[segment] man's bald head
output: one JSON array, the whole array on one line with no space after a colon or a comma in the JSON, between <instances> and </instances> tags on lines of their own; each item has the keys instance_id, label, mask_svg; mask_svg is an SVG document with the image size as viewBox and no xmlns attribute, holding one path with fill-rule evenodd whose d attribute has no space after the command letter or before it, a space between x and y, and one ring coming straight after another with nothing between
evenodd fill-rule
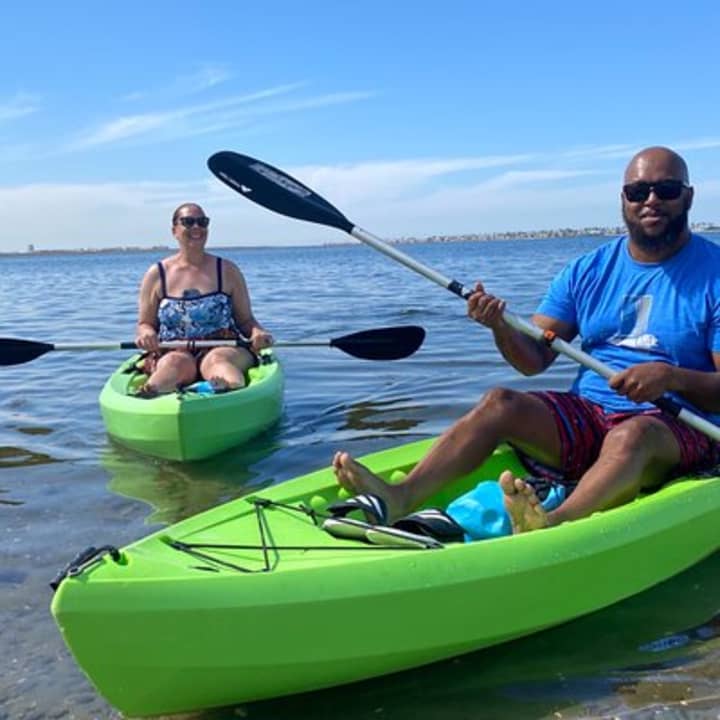
<instances>
[{"instance_id":1,"label":"man's bald head","mask_svg":"<svg viewBox=\"0 0 720 720\"><path fill-rule=\"evenodd\" d=\"M689 174L686 162L680 155L668 148L660 146L654 146L639 151L630 161L625 171L624 182L629 183L641 180L677 179L689 185Z\"/></svg>"}]
</instances>

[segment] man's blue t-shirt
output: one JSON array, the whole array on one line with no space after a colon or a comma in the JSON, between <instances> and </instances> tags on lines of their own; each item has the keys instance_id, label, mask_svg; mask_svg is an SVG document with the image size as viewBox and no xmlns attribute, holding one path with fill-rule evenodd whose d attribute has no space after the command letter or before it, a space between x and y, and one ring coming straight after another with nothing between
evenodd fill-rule
<instances>
[{"instance_id":1,"label":"man's blue t-shirt","mask_svg":"<svg viewBox=\"0 0 720 720\"><path fill-rule=\"evenodd\" d=\"M687 244L675 255L662 263L642 263L635 261L629 253L627 236L623 236L573 261L555 277L536 312L567 323L578 329L584 351L618 371L643 362L661 361L685 368L706 371L715 371L711 353L720 351L720 246L694 233ZM571 390L612 412L634 411L654 407L649 404L638 404L610 390L606 379L589 369L581 367ZM709 416L712 420L720 420L720 415Z\"/></svg>"}]
</instances>

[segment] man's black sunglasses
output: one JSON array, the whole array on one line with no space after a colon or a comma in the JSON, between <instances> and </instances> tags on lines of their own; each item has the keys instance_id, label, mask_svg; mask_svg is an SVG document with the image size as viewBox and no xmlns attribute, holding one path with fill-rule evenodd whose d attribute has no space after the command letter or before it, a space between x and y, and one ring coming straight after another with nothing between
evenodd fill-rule
<instances>
[{"instance_id":1,"label":"man's black sunglasses","mask_svg":"<svg viewBox=\"0 0 720 720\"><path fill-rule=\"evenodd\" d=\"M183 227L188 228L192 228L196 224L201 228L207 228L210 222L210 218L206 216L201 216L197 217L193 216L184 216L177 218L176 223L180 223Z\"/></svg>"},{"instance_id":2,"label":"man's black sunglasses","mask_svg":"<svg viewBox=\"0 0 720 720\"><path fill-rule=\"evenodd\" d=\"M628 202L638 203L647 201L651 192L654 192L657 198L662 201L668 201L678 199L684 189L690 187L683 182L675 179L667 179L652 183L641 181L627 184L623 186L623 192L625 197Z\"/></svg>"}]
</instances>

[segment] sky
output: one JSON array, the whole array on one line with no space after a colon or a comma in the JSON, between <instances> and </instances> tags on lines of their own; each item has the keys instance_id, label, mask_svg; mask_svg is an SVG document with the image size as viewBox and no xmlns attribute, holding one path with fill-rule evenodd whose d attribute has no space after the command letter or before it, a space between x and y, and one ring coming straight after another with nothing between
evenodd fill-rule
<instances>
[{"instance_id":1,"label":"sky","mask_svg":"<svg viewBox=\"0 0 720 720\"><path fill-rule=\"evenodd\" d=\"M213 0L206 3L126 0L121 3L36 1L3 7L3 41L0 45L0 215L5 221L0 251L63 249L173 245L169 222L174 207L187 200L201 203L212 220L209 246L300 245L349 241L345 233L280 216L248 202L211 176L206 161L217 150L235 150L277 166L313 188L361 227L385 239L620 225L619 192L624 167L635 151L650 145L668 145L686 157L695 191L692 221L720 223L720 4L717 0L633 2L512 2L389 0L247 3Z\"/></svg>"}]
</instances>

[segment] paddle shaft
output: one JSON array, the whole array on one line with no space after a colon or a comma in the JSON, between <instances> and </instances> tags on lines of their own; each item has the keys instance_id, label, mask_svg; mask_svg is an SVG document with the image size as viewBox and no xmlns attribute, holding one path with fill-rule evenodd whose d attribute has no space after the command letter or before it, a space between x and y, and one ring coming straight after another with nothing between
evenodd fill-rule
<instances>
[{"instance_id":1,"label":"paddle shaft","mask_svg":"<svg viewBox=\"0 0 720 720\"><path fill-rule=\"evenodd\" d=\"M54 344L53 351L81 351L127 349L137 349L137 345L132 341L116 343L76 343ZM226 346L239 346L235 340L198 340L193 342L183 341L160 342L160 349L179 349L191 347L198 348L206 348ZM281 347L327 347L332 345L331 341L327 340L320 341L303 340L299 341L276 341L272 344L272 348Z\"/></svg>"},{"instance_id":2,"label":"paddle shaft","mask_svg":"<svg viewBox=\"0 0 720 720\"><path fill-rule=\"evenodd\" d=\"M129 349L139 349L134 341L112 342L78 343L52 343L52 351L83 351ZM167 341L159 343L160 349L207 348L229 346L244 346L245 342L240 342L230 339L226 340L218 339L219 340L173 341ZM274 341L271 347L327 347L337 345L331 340L322 340L316 341L306 340L298 341Z\"/></svg>"},{"instance_id":3,"label":"paddle shaft","mask_svg":"<svg viewBox=\"0 0 720 720\"><path fill-rule=\"evenodd\" d=\"M421 345L425 336L425 330L421 326L408 325L373 329L360 331L328 340L315 340L281 341L273 344L277 347L334 347L347 354L357 358L369 360L395 360L405 358L414 353ZM121 342L61 343L57 344L12 338L0 338L0 366L20 364L34 359L52 351L71 351L139 349L134 341ZM191 349L230 346L248 347L248 342L243 339L166 340L160 343L160 349Z\"/></svg>"},{"instance_id":4,"label":"paddle shaft","mask_svg":"<svg viewBox=\"0 0 720 720\"><path fill-rule=\"evenodd\" d=\"M538 341L546 344L555 351L568 357L608 379L617 373L613 369L555 335L549 336L539 327L506 310L502 313L504 321L513 328ZM473 291L464 287L460 282L446 277L357 226L353 226L349 231L352 236L447 289L466 300ZM690 426L704 433L716 441L720 441L720 428L701 416L683 407L671 398L663 397L653 402L659 408Z\"/></svg>"},{"instance_id":5,"label":"paddle shaft","mask_svg":"<svg viewBox=\"0 0 720 720\"><path fill-rule=\"evenodd\" d=\"M131 349L139 349L134 341L125 341L123 342L106 342L84 343L52 343L52 351L81 351L104 350ZM239 344L234 340L200 340L190 343L187 341L169 341L160 343L160 348L165 349L171 349L186 348L191 346L200 348L222 346L236 346Z\"/></svg>"}]
</instances>

